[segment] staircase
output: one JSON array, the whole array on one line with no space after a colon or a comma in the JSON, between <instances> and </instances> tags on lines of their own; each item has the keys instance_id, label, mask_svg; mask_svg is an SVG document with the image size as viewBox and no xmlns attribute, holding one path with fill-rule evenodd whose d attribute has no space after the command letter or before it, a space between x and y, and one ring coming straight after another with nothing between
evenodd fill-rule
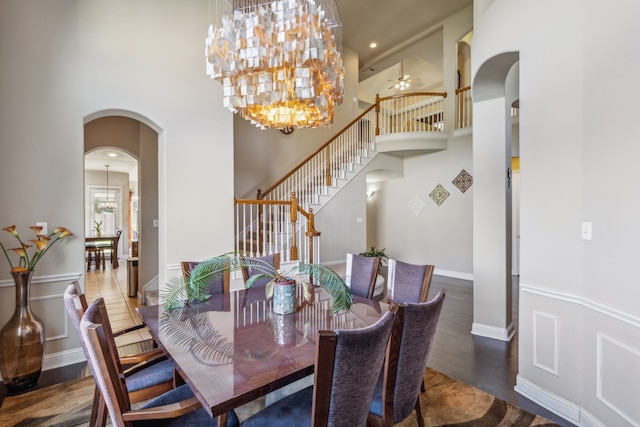
<instances>
[{"instance_id":1,"label":"staircase","mask_svg":"<svg viewBox=\"0 0 640 427\"><path fill-rule=\"evenodd\" d=\"M431 134L441 139L444 135L443 116L443 103L446 93L417 93L379 99L371 106L276 183L264 191L258 190L257 200L236 200L236 253L248 256L257 256L280 252L283 262L292 261L315 262L313 255L319 247L318 234L313 227L313 215L318 212L360 171L378 154L376 150L376 139L389 134ZM304 217L299 220L298 212ZM303 240L309 238L308 244Z\"/></svg>"}]
</instances>

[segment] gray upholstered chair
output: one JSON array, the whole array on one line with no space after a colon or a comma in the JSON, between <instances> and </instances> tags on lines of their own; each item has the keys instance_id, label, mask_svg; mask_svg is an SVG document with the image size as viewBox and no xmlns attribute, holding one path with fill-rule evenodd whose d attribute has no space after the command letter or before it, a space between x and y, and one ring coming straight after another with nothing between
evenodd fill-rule
<instances>
[{"instance_id":1,"label":"gray upholstered chair","mask_svg":"<svg viewBox=\"0 0 640 427\"><path fill-rule=\"evenodd\" d=\"M350 289L352 294L366 298L372 299L374 296L376 281L378 275L380 259L379 257L369 257L348 253L346 263L346 271L345 282Z\"/></svg>"},{"instance_id":2,"label":"gray upholstered chair","mask_svg":"<svg viewBox=\"0 0 640 427\"><path fill-rule=\"evenodd\" d=\"M414 303L421 303L427 301L430 286L435 266L431 265L417 265L403 262L398 260L390 259L388 263L388 285L387 300L399 303L403 303L407 302Z\"/></svg>"},{"instance_id":3,"label":"gray upholstered chair","mask_svg":"<svg viewBox=\"0 0 640 427\"><path fill-rule=\"evenodd\" d=\"M393 312L387 312L373 325L361 329L328 331L319 331L316 350L314 385L279 400L253 415L242 423L243 427L266 426L364 426L378 375L382 367L394 317Z\"/></svg>"},{"instance_id":4,"label":"gray upholstered chair","mask_svg":"<svg viewBox=\"0 0 640 427\"><path fill-rule=\"evenodd\" d=\"M397 311L384 368L379 378L370 408L370 413L367 421L368 425L377 426L391 426L404 420L415 410L419 427L424 427L424 420L420 405L420 390L443 304L446 295L441 291L430 301L423 303L412 303L400 304Z\"/></svg>"},{"instance_id":5,"label":"gray upholstered chair","mask_svg":"<svg viewBox=\"0 0 640 427\"><path fill-rule=\"evenodd\" d=\"M208 284L207 292L212 295L230 292L230 270L226 269L222 275L217 274L212 277ZM192 270L199 264L199 262L187 261L181 261L181 267L185 282L188 281Z\"/></svg>"},{"instance_id":6,"label":"gray upholstered chair","mask_svg":"<svg viewBox=\"0 0 640 427\"><path fill-rule=\"evenodd\" d=\"M178 387L159 396L144 404L140 409L132 410L128 386L117 358L117 351L105 307L103 299L99 298L87 308L80 323L80 329L91 370L114 425L131 427L136 426L185 426L218 425L217 419L213 419L206 410L202 409L201 404L186 384ZM236 413L232 411L227 414L227 425L234 426L238 424Z\"/></svg>"},{"instance_id":7,"label":"gray upholstered chair","mask_svg":"<svg viewBox=\"0 0 640 427\"><path fill-rule=\"evenodd\" d=\"M276 270L280 269L280 253L275 253L275 254L251 258L243 258L243 261L251 266L243 265L241 268L244 283L246 283L248 279L254 275L265 272L272 273L270 269L264 270L261 265L271 266ZM272 279L264 277L253 282L252 287L264 287Z\"/></svg>"},{"instance_id":8,"label":"gray upholstered chair","mask_svg":"<svg viewBox=\"0 0 640 427\"><path fill-rule=\"evenodd\" d=\"M162 351L158 348L139 354L119 357L120 366L132 366L123 373L124 374L130 401L134 403L150 399L174 388L177 384L183 381L177 377L172 361L168 360ZM64 298L66 310L78 335L81 339L81 343L86 356L86 346L80 332L80 321L87 308L87 302L78 282L74 281L65 289ZM106 422L106 408L99 391L96 387L92 409L90 426L104 426ZM145 325L139 325L117 332L109 332L115 337L141 328Z\"/></svg>"}]
</instances>

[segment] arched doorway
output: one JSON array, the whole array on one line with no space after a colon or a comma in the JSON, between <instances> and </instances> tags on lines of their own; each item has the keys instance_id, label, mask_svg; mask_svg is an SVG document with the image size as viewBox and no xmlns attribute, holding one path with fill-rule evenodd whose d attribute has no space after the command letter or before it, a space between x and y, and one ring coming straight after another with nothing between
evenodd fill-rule
<instances>
[{"instance_id":1,"label":"arched doorway","mask_svg":"<svg viewBox=\"0 0 640 427\"><path fill-rule=\"evenodd\" d=\"M144 299L142 288L149 284L157 288L159 258L158 227L158 132L144 121L139 120L135 114L124 112L120 115L111 111L101 113L96 113L84 123L84 153L99 152L105 148L126 153L137 161L137 176L130 180L137 182L137 225L130 224L129 218L132 214L130 210L123 211L121 224L126 241L122 243L124 255L129 253L129 240L134 238L134 230L138 239L138 270L139 296ZM127 178L126 190L121 193L123 206L130 207L135 201L134 196L129 194L129 181ZM85 230L89 230L91 218L88 219L85 213Z\"/></svg>"},{"instance_id":2,"label":"arched doorway","mask_svg":"<svg viewBox=\"0 0 640 427\"><path fill-rule=\"evenodd\" d=\"M512 154L512 130L511 105L519 96L519 52L507 52L489 59L480 66L474 77L473 88L473 166L474 172L473 237L474 302L473 334L505 341L510 341L515 332L512 309L512 195L513 187Z\"/></svg>"}]
</instances>

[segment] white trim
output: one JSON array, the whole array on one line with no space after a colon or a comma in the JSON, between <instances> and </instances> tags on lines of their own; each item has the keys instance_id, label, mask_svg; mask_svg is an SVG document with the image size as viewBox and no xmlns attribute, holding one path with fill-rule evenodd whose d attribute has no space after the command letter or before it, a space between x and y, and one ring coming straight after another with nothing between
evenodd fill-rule
<instances>
[{"instance_id":1,"label":"white trim","mask_svg":"<svg viewBox=\"0 0 640 427\"><path fill-rule=\"evenodd\" d=\"M533 365L556 376L559 376L558 369L558 328L558 317L545 313L541 312L537 310L533 310L533 348L533 353L532 357L533 361ZM553 362L553 367L548 367L537 361L537 342L538 344L537 335L537 325L538 327L537 317L544 317L553 321Z\"/></svg>"},{"instance_id":2,"label":"white trim","mask_svg":"<svg viewBox=\"0 0 640 427\"><path fill-rule=\"evenodd\" d=\"M510 341L515 333L513 323L510 323L507 328L502 328L473 322L472 327L471 334L476 335L503 341Z\"/></svg>"},{"instance_id":3,"label":"white trim","mask_svg":"<svg viewBox=\"0 0 640 427\"><path fill-rule=\"evenodd\" d=\"M520 292L524 292L551 298L583 306L607 316L626 323L636 328L640 328L640 316L591 299L583 296L566 292L562 292L545 288L520 283Z\"/></svg>"},{"instance_id":4,"label":"white trim","mask_svg":"<svg viewBox=\"0 0 640 427\"><path fill-rule=\"evenodd\" d=\"M455 272L455 271L444 270L436 268L435 270L434 268L434 275L438 275L448 277L466 280L473 281L474 277L472 273Z\"/></svg>"},{"instance_id":5,"label":"white trim","mask_svg":"<svg viewBox=\"0 0 640 427\"><path fill-rule=\"evenodd\" d=\"M590 413L581 407L580 416L580 421L579 425L582 427L608 427L602 423Z\"/></svg>"},{"instance_id":6,"label":"white trim","mask_svg":"<svg viewBox=\"0 0 640 427\"><path fill-rule=\"evenodd\" d=\"M48 370L66 366L73 364L82 362L86 361L86 357L81 347L79 347L74 349L62 351L57 353L47 354L44 355L43 366L43 370Z\"/></svg>"},{"instance_id":7,"label":"white trim","mask_svg":"<svg viewBox=\"0 0 640 427\"><path fill-rule=\"evenodd\" d=\"M74 273L69 273L67 274L58 275L42 276L36 276L32 277L31 284L34 285L43 283L62 282L70 282L74 280L79 280L82 276L82 274ZM0 288L7 287L15 287L15 282L11 279L6 279L4 280L0 280Z\"/></svg>"},{"instance_id":8,"label":"white trim","mask_svg":"<svg viewBox=\"0 0 640 427\"><path fill-rule=\"evenodd\" d=\"M523 396L578 426L580 417L581 409L579 405L552 393L547 392L534 383L529 381L518 374L516 378L516 383L514 390Z\"/></svg>"}]
</instances>

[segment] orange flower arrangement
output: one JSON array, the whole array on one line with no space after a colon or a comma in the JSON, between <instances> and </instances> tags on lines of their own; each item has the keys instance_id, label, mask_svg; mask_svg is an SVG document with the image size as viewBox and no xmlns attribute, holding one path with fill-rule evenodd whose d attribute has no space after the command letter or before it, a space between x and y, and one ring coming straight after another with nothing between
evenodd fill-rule
<instances>
[{"instance_id":1,"label":"orange flower arrangement","mask_svg":"<svg viewBox=\"0 0 640 427\"><path fill-rule=\"evenodd\" d=\"M23 242L18 233L15 225L3 228L2 230L8 232L18 240L20 247L16 248L5 249L5 247L0 241L0 245L11 267L11 272L29 271L33 271L37 263L52 246L59 240L65 237L74 235L64 227L58 227L53 232L48 235L41 234L42 226L30 226L36 235L36 239L28 240L34 244L32 245ZM14 265L11 260L7 251L12 251L19 256L19 260L18 265ZM35 251L30 257L28 249L35 246Z\"/></svg>"}]
</instances>

